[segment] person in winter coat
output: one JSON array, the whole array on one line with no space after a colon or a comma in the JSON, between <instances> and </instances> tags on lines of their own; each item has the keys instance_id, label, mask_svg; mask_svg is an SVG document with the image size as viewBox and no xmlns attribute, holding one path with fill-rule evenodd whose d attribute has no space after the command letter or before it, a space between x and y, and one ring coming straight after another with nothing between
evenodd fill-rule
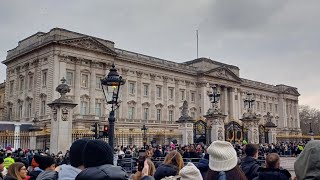
<instances>
[{"instance_id":1,"label":"person in winter coat","mask_svg":"<svg viewBox=\"0 0 320 180\"><path fill-rule=\"evenodd\" d=\"M83 161L85 169L79 173L75 179L76 180L86 180L90 179L99 180L126 180L128 177L127 173L120 167L118 166L114 166L113 163L113 153L112 149L109 144L101 140L89 140L86 144L83 150Z\"/></svg>"},{"instance_id":2,"label":"person in winter coat","mask_svg":"<svg viewBox=\"0 0 320 180\"><path fill-rule=\"evenodd\" d=\"M248 179L248 180L252 180L254 178L258 176L258 170L260 166L260 165L257 160L258 158L258 145L252 144L247 144L245 147L244 152L245 150L246 157L241 161L241 165L240 166L243 171Z\"/></svg>"},{"instance_id":3,"label":"person in winter coat","mask_svg":"<svg viewBox=\"0 0 320 180\"><path fill-rule=\"evenodd\" d=\"M266 160L266 168L260 168L258 177L254 178L254 180L290 180L291 178L291 174L285 169L280 169L280 158L278 154L276 153L271 153L267 155Z\"/></svg>"},{"instance_id":4,"label":"person in winter coat","mask_svg":"<svg viewBox=\"0 0 320 180\"><path fill-rule=\"evenodd\" d=\"M172 151L166 156L163 164L158 167L154 175L155 180L160 180L165 177L178 175L179 171L183 168L184 164L181 154L177 151L175 150L173 151Z\"/></svg>"},{"instance_id":5,"label":"person in winter coat","mask_svg":"<svg viewBox=\"0 0 320 180\"><path fill-rule=\"evenodd\" d=\"M209 155L209 169L206 178L206 180L245 180L247 179L245 175L238 165L237 166L238 160L237 154L232 144L228 142L224 141L215 141L208 147L207 151Z\"/></svg>"},{"instance_id":6,"label":"person in winter coat","mask_svg":"<svg viewBox=\"0 0 320 180\"><path fill-rule=\"evenodd\" d=\"M4 178L3 180L22 180L27 177L27 170L24 164L20 162L16 162L18 163L14 163L10 165L8 169L8 173Z\"/></svg>"},{"instance_id":7,"label":"person in winter coat","mask_svg":"<svg viewBox=\"0 0 320 180\"><path fill-rule=\"evenodd\" d=\"M304 149L295 161L294 166L295 173L298 180L306 180L304 179L312 180L316 180L320 179L320 163L319 165L320 159L320 153L319 155L320 149L320 140L312 140L314 141L309 141L306 145Z\"/></svg>"},{"instance_id":8,"label":"person in winter coat","mask_svg":"<svg viewBox=\"0 0 320 180\"><path fill-rule=\"evenodd\" d=\"M29 177L30 176L29 180L36 180L37 176L42 172L43 172L43 170L39 168L39 163L41 160L42 156L40 155L36 155L38 154L34 155L32 160L31 163L32 170L28 172Z\"/></svg>"},{"instance_id":9,"label":"person in winter coat","mask_svg":"<svg viewBox=\"0 0 320 180\"><path fill-rule=\"evenodd\" d=\"M89 140L87 139L79 139L72 143L69 154L70 161L70 165L63 164L55 169L59 172L59 176L58 180L74 180L79 173L84 169L83 156L82 157L83 150Z\"/></svg>"},{"instance_id":10,"label":"person in winter coat","mask_svg":"<svg viewBox=\"0 0 320 180\"><path fill-rule=\"evenodd\" d=\"M209 154L205 154L204 157L205 158L200 159L199 163L198 163L197 167L200 171L203 179L206 179L206 175L208 171L209 167Z\"/></svg>"},{"instance_id":11,"label":"person in winter coat","mask_svg":"<svg viewBox=\"0 0 320 180\"><path fill-rule=\"evenodd\" d=\"M37 180L57 180L58 178L58 173L59 172L55 171L55 159L54 161L53 157L47 156L43 156L39 164L39 168L43 170L45 170L39 174L36 179Z\"/></svg>"}]
</instances>

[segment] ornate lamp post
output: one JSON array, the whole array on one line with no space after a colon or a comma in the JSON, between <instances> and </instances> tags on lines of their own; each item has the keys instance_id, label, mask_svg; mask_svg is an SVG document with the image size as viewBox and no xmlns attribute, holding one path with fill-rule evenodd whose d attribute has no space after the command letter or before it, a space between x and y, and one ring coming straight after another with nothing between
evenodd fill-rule
<instances>
[{"instance_id":1,"label":"ornate lamp post","mask_svg":"<svg viewBox=\"0 0 320 180\"><path fill-rule=\"evenodd\" d=\"M250 111L253 107L255 100L253 96L253 94L248 92L246 97L244 101L245 106L248 106L248 108Z\"/></svg>"},{"instance_id":2,"label":"ornate lamp post","mask_svg":"<svg viewBox=\"0 0 320 180\"><path fill-rule=\"evenodd\" d=\"M218 108L217 105L218 101L219 103L220 96L220 92L218 90L216 85L213 85L212 88L212 93L211 93L208 95L210 99L210 102L214 105L213 109L214 107L214 110Z\"/></svg>"},{"instance_id":3,"label":"ornate lamp post","mask_svg":"<svg viewBox=\"0 0 320 180\"><path fill-rule=\"evenodd\" d=\"M309 120L309 127L310 125L309 133L311 137L311 140L313 140L314 133L312 129L312 120L314 120L310 117L308 118Z\"/></svg>"},{"instance_id":4,"label":"ornate lamp post","mask_svg":"<svg viewBox=\"0 0 320 180\"><path fill-rule=\"evenodd\" d=\"M146 149L146 141L147 143L146 130L147 132L148 128L147 129L144 123L143 126L141 129L143 132L143 144L145 151Z\"/></svg>"},{"instance_id":5,"label":"ornate lamp post","mask_svg":"<svg viewBox=\"0 0 320 180\"><path fill-rule=\"evenodd\" d=\"M114 133L115 117L115 113L114 111L119 107L119 103L118 101L120 89L125 83L125 81L118 73L116 68L115 70L115 66L113 63L111 68L110 71L107 76L103 79L101 79L101 83L104 95L107 102L107 104L111 104L111 111L110 111L108 120L109 122L109 144L112 148L113 151L114 145Z\"/></svg>"}]
</instances>

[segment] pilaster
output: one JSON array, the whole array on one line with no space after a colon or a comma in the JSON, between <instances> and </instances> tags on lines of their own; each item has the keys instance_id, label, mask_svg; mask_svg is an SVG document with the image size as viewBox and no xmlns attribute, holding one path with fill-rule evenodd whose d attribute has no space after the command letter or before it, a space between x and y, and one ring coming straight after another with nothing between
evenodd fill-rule
<instances>
[{"instance_id":1,"label":"pilaster","mask_svg":"<svg viewBox=\"0 0 320 180\"><path fill-rule=\"evenodd\" d=\"M156 109L155 105L156 93L155 95L156 87L155 81L156 79L156 74L150 74L150 81L151 79L150 88L150 92L151 90L150 96L151 94L150 99L150 116L152 120L156 120Z\"/></svg>"},{"instance_id":2,"label":"pilaster","mask_svg":"<svg viewBox=\"0 0 320 180\"><path fill-rule=\"evenodd\" d=\"M138 119L142 119L142 104L141 97L143 96L142 92L143 88L142 90L142 84L141 79L142 81L142 76L143 72L139 71L136 71L137 79L137 97L136 95L137 99L137 104L136 109L137 107L136 113L133 114L135 114L135 118Z\"/></svg>"},{"instance_id":3,"label":"pilaster","mask_svg":"<svg viewBox=\"0 0 320 180\"><path fill-rule=\"evenodd\" d=\"M89 92L90 96L89 103L89 114L91 115L95 115L95 96L96 80L96 67L95 62L91 62L91 66L90 69L91 73L90 78L90 83Z\"/></svg>"},{"instance_id":4,"label":"pilaster","mask_svg":"<svg viewBox=\"0 0 320 180\"><path fill-rule=\"evenodd\" d=\"M73 92L75 99L74 97L74 101L77 105L78 103L78 106L74 108L74 114L80 114L80 106L81 108L80 101L80 92L81 86L80 88L81 81L80 83L81 79L81 75L80 70L81 72L81 65L80 67L81 61L80 59L76 59L75 64L75 80Z\"/></svg>"}]
</instances>

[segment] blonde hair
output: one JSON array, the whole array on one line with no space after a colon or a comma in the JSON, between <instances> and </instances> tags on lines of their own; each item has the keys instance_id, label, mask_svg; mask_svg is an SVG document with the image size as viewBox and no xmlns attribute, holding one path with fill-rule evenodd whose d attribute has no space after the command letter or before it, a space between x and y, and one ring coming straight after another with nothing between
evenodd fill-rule
<instances>
[{"instance_id":1,"label":"blonde hair","mask_svg":"<svg viewBox=\"0 0 320 180\"><path fill-rule=\"evenodd\" d=\"M179 173L179 171L183 168L184 164L183 158L182 157L180 153L176 150L173 150L175 151L172 151L168 154L167 155L164 160L164 164L174 165L174 166L178 167L178 169L177 173Z\"/></svg>"},{"instance_id":2,"label":"blonde hair","mask_svg":"<svg viewBox=\"0 0 320 180\"><path fill-rule=\"evenodd\" d=\"M12 177L17 179L18 180L23 180L20 175L20 170L24 167L26 166L24 164L20 162L16 162L16 163L11 164L8 169L8 174Z\"/></svg>"}]
</instances>

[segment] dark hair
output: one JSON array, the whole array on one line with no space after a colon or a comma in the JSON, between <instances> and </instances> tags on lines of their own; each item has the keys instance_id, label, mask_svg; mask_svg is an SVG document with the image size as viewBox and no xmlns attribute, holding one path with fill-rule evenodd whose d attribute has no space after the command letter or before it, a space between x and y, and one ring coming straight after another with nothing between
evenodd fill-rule
<instances>
[{"instance_id":1,"label":"dark hair","mask_svg":"<svg viewBox=\"0 0 320 180\"><path fill-rule=\"evenodd\" d=\"M7 157L11 156L12 154L11 153L7 153Z\"/></svg>"},{"instance_id":2,"label":"dark hair","mask_svg":"<svg viewBox=\"0 0 320 180\"><path fill-rule=\"evenodd\" d=\"M236 166L232 169L228 171L224 172L226 173L226 179L231 180L231 179L234 180L247 180L246 176L245 175L238 165ZM214 171L209 168L206 176L206 180L218 180L219 176L219 172L218 171Z\"/></svg>"},{"instance_id":3,"label":"dark hair","mask_svg":"<svg viewBox=\"0 0 320 180\"><path fill-rule=\"evenodd\" d=\"M278 154L274 153L271 153L267 155L266 160L266 164L267 168L273 168L273 169L275 168L280 168L278 167L277 167L277 163L278 163L280 158Z\"/></svg>"},{"instance_id":4,"label":"dark hair","mask_svg":"<svg viewBox=\"0 0 320 180\"><path fill-rule=\"evenodd\" d=\"M244 150L246 155L249 156L253 156L257 153L258 149L258 146L255 144L248 144L246 145Z\"/></svg>"}]
</instances>

